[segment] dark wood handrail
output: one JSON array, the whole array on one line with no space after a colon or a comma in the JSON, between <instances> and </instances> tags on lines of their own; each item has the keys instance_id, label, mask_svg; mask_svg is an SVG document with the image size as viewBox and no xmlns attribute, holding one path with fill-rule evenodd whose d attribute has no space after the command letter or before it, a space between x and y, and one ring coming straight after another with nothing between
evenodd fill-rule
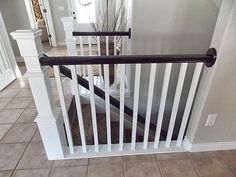
<instances>
[{"instance_id":1,"label":"dark wood handrail","mask_svg":"<svg viewBox=\"0 0 236 177\"><path fill-rule=\"evenodd\" d=\"M131 29L130 27L128 31L96 31L88 32L74 31L72 32L73 36L128 36L130 40L131 36Z\"/></svg>"},{"instance_id":2,"label":"dark wood handrail","mask_svg":"<svg viewBox=\"0 0 236 177\"><path fill-rule=\"evenodd\" d=\"M105 56L60 56L52 57L44 56L40 58L40 62L42 66L51 65L49 66L58 65L81 65L102 64L129 64L144 63L148 64L149 63L197 63L201 62L205 63L206 66L209 67L213 66L216 60L217 54L215 48L211 48L207 50L206 54L180 55L123 55L111 56L113 55Z\"/></svg>"}]
</instances>

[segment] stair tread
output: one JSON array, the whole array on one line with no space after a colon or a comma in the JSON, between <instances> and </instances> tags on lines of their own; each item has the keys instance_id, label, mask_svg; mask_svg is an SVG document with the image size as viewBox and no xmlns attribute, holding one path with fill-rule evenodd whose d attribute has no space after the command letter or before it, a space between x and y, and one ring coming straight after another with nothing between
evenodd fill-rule
<instances>
[{"instance_id":1,"label":"stair tread","mask_svg":"<svg viewBox=\"0 0 236 177\"><path fill-rule=\"evenodd\" d=\"M91 113L91 109L89 104L84 104L86 105L82 105L82 107L83 121L85 134L86 144L90 145L94 144L93 133L92 124ZM77 117L77 113L76 112L75 117L76 117L72 125L71 125L73 140L75 145L81 145L81 137L79 129L79 125Z\"/></svg>"},{"instance_id":2,"label":"stair tread","mask_svg":"<svg viewBox=\"0 0 236 177\"><path fill-rule=\"evenodd\" d=\"M87 145L93 145L94 143L93 128L92 124L91 105L89 104L83 104L82 106L82 110L84 127L86 142ZM98 140L99 144L107 144L107 137L106 118L106 114L104 113L96 113L97 119ZM71 122L72 135L74 143L74 145L81 145L81 139L80 135L79 126L76 109L75 109L73 114L74 118ZM111 143L114 144L118 144L119 142L119 122L111 121ZM125 128L124 131L124 143L131 143L132 131L133 130L129 128ZM138 135L137 133L136 138L136 142L143 142L143 135ZM149 136L149 141L154 141L154 137ZM165 138L162 134L160 140L165 140Z\"/></svg>"}]
</instances>

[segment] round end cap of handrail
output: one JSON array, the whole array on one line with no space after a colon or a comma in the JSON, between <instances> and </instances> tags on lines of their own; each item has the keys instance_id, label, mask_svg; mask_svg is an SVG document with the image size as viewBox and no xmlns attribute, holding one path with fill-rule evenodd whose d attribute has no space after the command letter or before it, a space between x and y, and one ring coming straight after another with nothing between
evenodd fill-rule
<instances>
[{"instance_id":1,"label":"round end cap of handrail","mask_svg":"<svg viewBox=\"0 0 236 177\"><path fill-rule=\"evenodd\" d=\"M207 56L211 56L212 57L211 61L207 62L205 62L205 64L207 67L211 67L215 64L217 56L217 52L215 48L209 48L206 53Z\"/></svg>"},{"instance_id":2,"label":"round end cap of handrail","mask_svg":"<svg viewBox=\"0 0 236 177\"><path fill-rule=\"evenodd\" d=\"M128 38L131 39L131 29L130 27L128 31L129 33L129 34Z\"/></svg>"}]
</instances>

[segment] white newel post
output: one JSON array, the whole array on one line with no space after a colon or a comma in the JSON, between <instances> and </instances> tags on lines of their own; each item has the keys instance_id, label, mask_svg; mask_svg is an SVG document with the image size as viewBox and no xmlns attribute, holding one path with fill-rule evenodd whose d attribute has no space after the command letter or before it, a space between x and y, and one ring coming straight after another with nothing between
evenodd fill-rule
<instances>
[{"instance_id":1,"label":"white newel post","mask_svg":"<svg viewBox=\"0 0 236 177\"><path fill-rule=\"evenodd\" d=\"M74 25L74 21L72 17L64 17L60 20L62 20L65 33L65 40L67 48L68 55L71 56L77 56L76 43L76 39L77 38L73 37L72 31L73 33Z\"/></svg>"},{"instance_id":2,"label":"white newel post","mask_svg":"<svg viewBox=\"0 0 236 177\"><path fill-rule=\"evenodd\" d=\"M73 36L72 31L73 33L74 26L74 22L73 17L63 17L62 19L61 17L61 22L62 20L63 24L65 35L65 41L67 48L67 52L68 56L77 56L76 42L76 38L74 37ZM72 94L76 93L74 92L74 88L72 82L71 83ZM78 66L77 69L79 69ZM78 72L79 74L79 71Z\"/></svg>"},{"instance_id":3,"label":"white newel post","mask_svg":"<svg viewBox=\"0 0 236 177\"><path fill-rule=\"evenodd\" d=\"M42 55L43 51L41 40L41 30L18 30L10 34L17 42L21 55L24 59L27 69L26 76L28 79L31 89L36 106L38 113L36 120L42 139L47 155L48 159L52 160L57 159L64 159L64 152L66 145L65 135L63 131L62 113L59 108L55 106L50 81L48 75L47 76L48 67L41 67L39 59Z\"/></svg>"}]
</instances>

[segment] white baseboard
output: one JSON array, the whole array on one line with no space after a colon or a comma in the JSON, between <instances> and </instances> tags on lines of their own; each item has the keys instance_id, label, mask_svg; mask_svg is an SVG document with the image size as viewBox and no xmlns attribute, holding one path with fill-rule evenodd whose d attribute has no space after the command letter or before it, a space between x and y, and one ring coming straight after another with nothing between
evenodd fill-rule
<instances>
[{"instance_id":1,"label":"white baseboard","mask_svg":"<svg viewBox=\"0 0 236 177\"><path fill-rule=\"evenodd\" d=\"M184 141L184 146L187 151L192 152L210 151L223 150L229 150L236 149L236 141L226 142L220 142L204 143L198 143L194 144L190 142L186 137Z\"/></svg>"}]
</instances>

